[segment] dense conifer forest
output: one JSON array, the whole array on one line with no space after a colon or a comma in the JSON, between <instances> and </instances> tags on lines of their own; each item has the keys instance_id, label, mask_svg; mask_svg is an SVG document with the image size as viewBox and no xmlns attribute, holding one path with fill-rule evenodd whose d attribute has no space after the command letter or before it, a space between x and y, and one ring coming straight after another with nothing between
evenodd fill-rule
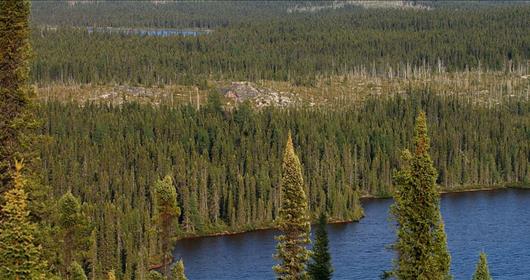
<instances>
[{"instance_id":1,"label":"dense conifer forest","mask_svg":"<svg viewBox=\"0 0 530 280\"><path fill-rule=\"evenodd\" d=\"M251 229L269 226L278 214L278 187L284 140L289 129L293 132L293 141L302 163L310 210L314 219L325 210L332 220L356 219L360 217L359 195L389 195L392 189L392 174L399 164L400 148L411 146L414 117L420 108L425 108L429 118L433 160L439 171L436 181L444 190L454 190L463 185L496 185L528 183L530 176L529 160L530 148L530 103L516 101L489 108L475 106L464 99L451 98L432 95L427 90L397 98L372 98L361 105L338 111L305 109L267 109L256 112L245 104L230 112L223 110L215 97L199 111L189 106L172 107L131 104L112 106L93 104L68 104L53 102L41 106L39 116L46 121L43 133L54 138L40 149L46 183L54 187L54 195L59 196L69 189L84 202L84 207L97 232L97 248L100 274L114 267L122 267L118 274L131 275L151 256L156 256L156 246L150 235L154 182L166 175L172 176L178 193L178 204L181 208L180 229L182 235Z\"/></svg>"},{"instance_id":2,"label":"dense conifer forest","mask_svg":"<svg viewBox=\"0 0 530 280\"><path fill-rule=\"evenodd\" d=\"M356 221L364 216L361 197L398 197L406 211L416 192L402 192L418 185L422 198L430 198L429 208L418 204L412 214L427 212L418 235L432 234L425 244L437 239L440 257L431 274L449 276L449 259L437 192L489 187L530 185L530 109L528 75L530 52L530 6L523 3L469 3L412 1L394 8L318 2L188 2L34 1L29 23L29 1L1 1L0 10L0 64L0 204L0 279L79 279L185 279L183 259L172 265L171 249L180 238L280 227L286 237L280 237L277 258L285 262L275 268L281 279L305 274L310 223L320 217L319 238L320 254L310 262L331 278L332 271L324 222ZM228 103L219 86L239 80L292 85L292 98L298 95L312 102L257 108L252 102ZM64 90L63 84L74 84L81 94L117 84L137 90L157 88L184 89L189 105L163 98L140 103L118 98L112 102L52 93ZM196 36L154 36L126 34L127 28L208 31ZM428 265L417 265L402 259L390 274L400 279L423 273ZM412 163L423 163L418 169L409 169L401 149L418 147L418 130L424 145ZM485 255L481 255L476 276L490 278ZM405 235L405 242L395 248L400 254L420 243ZM34 98L33 85L53 88L45 98ZM399 225L406 230L410 217L394 209ZM197 99L195 104L190 100L192 87ZM318 103L318 98L326 99L325 107ZM423 130L428 122L429 133Z\"/></svg>"},{"instance_id":3,"label":"dense conifer forest","mask_svg":"<svg viewBox=\"0 0 530 280\"><path fill-rule=\"evenodd\" d=\"M370 72L385 73L389 71L401 72L411 65L427 65L433 68L441 67L451 71L470 69L513 70L526 64L530 55L529 6L483 6L457 9L443 6L433 10L368 9L352 6L312 13L287 13L285 3L274 7L270 4L245 4L235 7L231 4L219 9L218 15L210 17L210 12L218 7L206 8L204 14L190 13L182 18L178 12L174 17L164 14L158 19L164 22L153 22L157 13L162 10L187 9L186 5L156 6L138 20L131 16L118 19L107 12L98 13L104 4L80 4L73 8L61 8L50 24L69 23L65 26L47 28L41 24L47 21L38 14L53 13L47 9L37 11L32 38L36 56L32 66L32 80L41 83L51 82L155 84L198 84L208 79L229 79L252 80L269 79L290 81L310 85L316 75L344 74L363 67ZM97 26L186 27L212 28L212 33L196 36L173 36L163 37L119 34L104 32L88 32L86 26ZM125 6L126 14L143 14L142 4ZM254 12L232 21L233 15L247 8ZM67 15L64 10L88 13L78 17ZM120 4L106 4L111 11ZM210 19L203 23L200 16ZM253 16L258 10L261 14Z\"/></svg>"},{"instance_id":4,"label":"dense conifer forest","mask_svg":"<svg viewBox=\"0 0 530 280\"><path fill-rule=\"evenodd\" d=\"M213 28L226 26L250 20L263 20L273 18L278 18L287 14L287 9L297 3L285 1L244 1L234 2L226 1L222 2L212 1L170 1L155 3L148 1L135 1L119 2L102 0L104 1L85 1L74 3L68 3L64 1L49 1L35 2L32 6L32 23L41 26L109 26L183 28ZM115 16L119 12L119 17Z\"/></svg>"}]
</instances>

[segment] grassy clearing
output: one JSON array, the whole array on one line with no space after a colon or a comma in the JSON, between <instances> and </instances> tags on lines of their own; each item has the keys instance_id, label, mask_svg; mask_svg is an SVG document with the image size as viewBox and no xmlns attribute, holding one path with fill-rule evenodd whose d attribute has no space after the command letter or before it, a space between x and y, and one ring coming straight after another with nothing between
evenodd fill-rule
<instances>
[{"instance_id":1,"label":"grassy clearing","mask_svg":"<svg viewBox=\"0 0 530 280\"><path fill-rule=\"evenodd\" d=\"M367 74L363 71L346 75L341 75L322 77L316 77L311 85L297 85L291 82L263 80L252 83L256 88L272 90L278 92L286 92L295 96L296 100L293 105L316 107L332 106L334 108L358 103L370 96L377 96L386 97L403 94L409 89L415 89L429 87L433 93L448 96L457 96L485 106L493 106L513 98L530 99L530 73L528 69L515 72L492 72L472 71L447 73L430 71L412 71L397 76L390 73L384 76ZM65 84L53 84L36 87L38 99L42 101L54 100L84 102L91 101L118 104L129 101L144 103L177 105L190 103L194 106L200 106L206 102L208 94L213 91L218 91L230 85L233 81L210 81L201 88L188 85L168 85L152 87L142 87L125 85ZM225 101L227 105L232 105L236 102L226 97Z\"/></svg>"}]
</instances>

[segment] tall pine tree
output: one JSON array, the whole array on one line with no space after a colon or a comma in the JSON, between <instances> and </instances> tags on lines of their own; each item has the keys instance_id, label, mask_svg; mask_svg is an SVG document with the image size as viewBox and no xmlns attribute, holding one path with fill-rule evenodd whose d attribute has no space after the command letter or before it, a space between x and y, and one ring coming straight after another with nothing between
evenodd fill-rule
<instances>
[{"instance_id":1,"label":"tall pine tree","mask_svg":"<svg viewBox=\"0 0 530 280\"><path fill-rule=\"evenodd\" d=\"M278 241L275 258L281 262L273 268L277 275L278 279L303 279L306 275L305 268L305 264L309 256L309 252L305 246L309 243L310 223L308 213L308 205L305 192L300 161L295 153L292 141L291 134L289 133L284 155L280 185L281 189L281 203L278 221L278 227L282 234L276 238Z\"/></svg>"},{"instance_id":2,"label":"tall pine tree","mask_svg":"<svg viewBox=\"0 0 530 280\"><path fill-rule=\"evenodd\" d=\"M311 279L316 280L328 280L332 278L333 269L331 262L331 256L329 252L329 243L328 236L326 228L327 222L327 218L325 214L321 212L315 232L315 241L312 252L310 262L307 268L308 273Z\"/></svg>"},{"instance_id":3,"label":"tall pine tree","mask_svg":"<svg viewBox=\"0 0 530 280\"><path fill-rule=\"evenodd\" d=\"M14 176L14 187L5 193L5 205L1 208L0 239L0 274L2 278L7 280L24 279L46 279L46 261L42 260L41 255L41 247L36 245L34 236L36 225L29 220L29 214L27 202L27 196L24 190L24 181L21 175L22 163L16 161Z\"/></svg>"},{"instance_id":4,"label":"tall pine tree","mask_svg":"<svg viewBox=\"0 0 530 280\"><path fill-rule=\"evenodd\" d=\"M398 239L394 246L398 256L392 275L398 279L416 279L435 280L450 279L450 257L447 248L445 232L439 206L439 195L436 185L437 173L429 154L430 140L427 134L426 116L424 112L420 112L416 123L414 143L415 147L413 154L406 150L403 153L403 161L404 165L400 171L396 173L394 178L396 186L396 190L394 194L394 204L391 211L398 224L397 235Z\"/></svg>"},{"instance_id":5,"label":"tall pine tree","mask_svg":"<svg viewBox=\"0 0 530 280\"><path fill-rule=\"evenodd\" d=\"M480 254L479 261L477 264L475 273L474 274L472 280L492 280L492 278L490 274L487 261L487 257L485 253L481 252Z\"/></svg>"},{"instance_id":6,"label":"tall pine tree","mask_svg":"<svg viewBox=\"0 0 530 280\"><path fill-rule=\"evenodd\" d=\"M59 217L58 219L61 230L61 234L63 239L63 251L62 249L64 271L74 261L74 253L76 249L76 243L77 243L75 239L78 227L81 222L81 208L79 200L69 191L60 198L58 203Z\"/></svg>"},{"instance_id":7,"label":"tall pine tree","mask_svg":"<svg viewBox=\"0 0 530 280\"><path fill-rule=\"evenodd\" d=\"M35 158L32 153L34 147L30 144L32 139L28 132L35 124L30 108L32 91L28 83L29 66L28 61L30 56L29 33L29 25L30 3L26 0L18 1L0 1L0 47L0 194L13 187L14 160L24 158L26 162L25 172L31 171L30 161Z\"/></svg>"},{"instance_id":8,"label":"tall pine tree","mask_svg":"<svg viewBox=\"0 0 530 280\"><path fill-rule=\"evenodd\" d=\"M28 197L28 208L31 220L39 222L36 226L43 226L50 213L52 199L50 197L48 188L43 185L38 170L40 166L37 147L38 142L37 129L40 124L37 120L34 113L35 109L32 99L34 92L29 83L29 60L31 56L29 20L30 12L30 4L28 0L21 0L17 1L0 1L0 135L0 204L5 192L14 186L13 175L15 168L14 164L15 160L24 160L26 166L22 171L25 178L25 190ZM39 228L35 234L37 239L42 240L48 238L46 230ZM46 248L49 244L42 243ZM46 252L46 256L53 254Z\"/></svg>"},{"instance_id":9,"label":"tall pine tree","mask_svg":"<svg viewBox=\"0 0 530 280\"><path fill-rule=\"evenodd\" d=\"M180 209L177 205L177 194L171 176L167 176L160 180L157 181L154 186L155 210L155 220L161 244L163 271L165 276L169 276L169 270L168 272L169 265L171 241L176 227L177 220L180 215Z\"/></svg>"}]
</instances>

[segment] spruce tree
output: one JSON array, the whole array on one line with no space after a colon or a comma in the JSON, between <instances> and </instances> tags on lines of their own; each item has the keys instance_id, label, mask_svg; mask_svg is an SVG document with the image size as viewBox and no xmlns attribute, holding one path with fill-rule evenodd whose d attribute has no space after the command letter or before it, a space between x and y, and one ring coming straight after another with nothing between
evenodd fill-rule
<instances>
[{"instance_id":1,"label":"spruce tree","mask_svg":"<svg viewBox=\"0 0 530 280\"><path fill-rule=\"evenodd\" d=\"M69 269L70 277L69 279L72 280L87 280L87 276L86 276L85 272L79 263L75 262L72 262Z\"/></svg>"},{"instance_id":2,"label":"spruce tree","mask_svg":"<svg viewBox=\"0 0 530 280\"><path fill-rule=\"evenodd\" d=\"M0 194L13 187L14 160L26 159L26 166L32 168L30 161L36 157L32 154L34 148L30 143L32 138L28 132L35 124L30 108L32 91L28 83L30 49L29 40L29 25L30 3L26 0L18 1L0 1L0 120ZM27 168L23 172L32 171Z\"/></svg>"},{"instance_id":3,"label":"spruce tree","mask_svg":"<svg viewBox=\"0 0 530 280\"><path fill-rule=\"evenodd\" d=\"M0 1L0 150L0 203L1 205L4 193L14 186L13 177L15 171L14 160L24 160L26 166L22 172L26 180L24 186L28 200L28 208L31 220L39 222L37 226L44 226L48 217L52 201L48 187L43 185L38 171L40 167L38 146L39 142L38 130L40 123L35 116L36 107L32 101L34 94L33 88L29 83L29 64L31 56L29 19L30 15L30 1L26 0L17 1ZM48 238L46 229L40 228L35 233L35 238L42 240ZM46 243L42 243L49 251L53 250ZM46 256L51 258L52 252L44 252Z\"/></svg>"},{"instance_id":4,"label":"spruce tree","mask_svg":"<svg viewBox=\"0 0 530 280\"><path fill-rule=\"evenodd\" d=\"M479 261L477 264L475 273L474 274L472 280L492 280L492 278L490 274L487 261L487 257L485 253L481 252L480 254Z\"/></svg>"},{"instance_id":5,"label":"spruce tree","mask_svg":"<svg viewBox=\"0 0 530 280\"><path fill-rule=\"evenodd\" d=\"M327 220L326 214L322 213L319 218L317 226L315 232L315 241L312 252L311 256L311 260L307 268L308 273L311 279L316 280L327 280L331 279L333 271L331 261L331 257L329 251L329 242L326 228Z\"/></svg>"},{"instance_id":6,"label":"spruce tree","mask_svg":"<svg viewBox=\"0 0 530 280\"><path fill-rule=\"evenodd\" d=\"M419 279L438 280L450 278L450 258L447 248L445 232L439 206L439 195L436 185L437 174L429 153L430 140L427 134L426 116L424 112L420 112L416 123L414 143L415 148L413 154L405 150L402 156L404 165L401 170L396 173L394 177L396 188L394 195L394 204L391 211L397 222L397 242L393 245L398 255L392 275L398 279Z\"/></svg>"},{"instance_id":7,"label":"spruce tree","mask_svg":"<svg viewBox=\"0 0 530 280\"><path fill-rule=\"evenodd\" d=\"M27 197L24 187L24 181L21 175L22 163L15 162L14 187L5 193L5 203L1 209L0 238L0 274L2 278L7 280L14 279L45 279L46 261L41 259L41 247L35 244L35 240L34 236L36 225L29 220L29 215Z\"/></svg>"},{"instance_id":8,"label":"spruce tree","mask_svg":"<svg viewBox=\"0 0 530 280\"><path fill-rule=\"evenodd\" d=\"M160 180L157 181L154 186L155 208L155 220L161 243L163 271L164 276L168 276L169 260L171 252L170 251L171 239L174 233L177 220L180 215L180 209L177 205L177 194L171 176L167 176Z\"/></svg>"},{"instance_id":9,"label":"spruce tree","mask_svg":"<svg viewBox=\"0 0 530 280\"><path fill-rule=\"evenodd\" d=\"M61 229L63 241L63 264L65 268L71 264L74 259L73 254L76 249L76 243L77 243L75 239L78 227L81 222L81 208L79 200L69 191L61 197L58 202L59 219L59 225Z\"/></svg>"},{"instance_id":10,"label":"spruce tree","mask_svg":"<svg viewBox=\"0 0 530 280\"><path fill-rule=\"evenodd\" d=\"M291 134L289 133L285 150L282 169L280 185L281 191L281 203L278 220L278 227L282 234L276 238L278 241L275 258L281 262L273 268L277 275L277 279L303 279L306 275L305 269L305 264L309 256L309 252L306 247L309 242L310 224L308 214L308 205L305 192L300 161L295 153L292 141Z\"/></svg>"},{"instance_id":11,"label":"spruce tree","mask_svg":"<svg viewBox=\"0 0 530 280\"><path fill-rule=\"evenodd\" d=\"M185 275L185 271L184 264L182 259L180 259L174 266L172 269L172 280L187 280L187 278Z\"/></svg>"}]
</instances>

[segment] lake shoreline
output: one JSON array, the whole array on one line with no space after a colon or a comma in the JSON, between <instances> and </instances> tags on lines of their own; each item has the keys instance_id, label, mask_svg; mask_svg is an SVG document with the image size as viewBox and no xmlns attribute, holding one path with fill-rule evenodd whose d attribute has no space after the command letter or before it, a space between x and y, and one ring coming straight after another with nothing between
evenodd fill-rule
<instances>
[{"instance_id":1,"label":"lake shoreline","mask_svg":"<svg viewBox=\"0 0 530 280\"><path fill-rule=\"evenodd\" d=\"M509 184L505 184L494 186L473 186L451 189L453 190L444 190L440 191L440 195L453 194L463 193L478 192L485 192L502 190L509 189L530 189L530 186L526 186L521 183L511 183ZM272 230L277 229L272 225L267 225L249 229L233 230L234 231L227 230L213 233L199 234L195 234L185 235L178 238L178 241L191 239L212 237L227 236L237 235L252 232ZM328 224L344 224L358 222L364 217L364 214L361 218L357 219L333 220L328 222ZM391 199L391 196L383 196L363 195L361 198L361 202L367 200Z\"/></svg>"},{"instance_id":2,"label":"lake shoreline","mask_svg":"<svg viewBox=\"0 0 530 280\"><path fill-rule=\"evenodd\" d=\"M441 202L441 212L444 218L448 247L452 255L451 271L455 279L469 279L475 270L476 262L479 252L486 251L491 257L491 271L494 276L503 275L505 280L517 280L530 273L528 268L519 269L516 263L527 262L529 257L520 245L530 242L526 229L529 225L530 212L527 207L530 197L530 187L527 183L526 187L476 188L468 194L443 195ZM173 252L174 258L182 258L187 261L190 279L270 279L275 276L271 268L276 262L270 257L275 253L277 231L266 230L258 232L218 238L205 238L183 241L177 245ZM335 270L334 275L335 279L378 279L380 272L391 269L395 254L388 246L395 242L395 221L389 219L389 206L394 202L389 199L365 200L366 217L358 223L351 223L328 226L329 245ZM216 262L214 267L219 268L213 271L205 269L213 258Z\"/></svg>"},{"instance_id":3,"label":"lake shoreline","mask_svg":"<svg viewBox=\"0 0 530 280\"><path fill-rule=\"evenodd\" d=\"M270 226L265 226L249 229L245 229L230 231L223 231L215 233L199 234L195 234L183 236L179 237L177 242L184 240L189 240L199 238L218 237L223 236L227 236L238 235L253 232L263 231L276 230L275 226L269 225ZM364 217L364 214L361 218L357 219L334 220L328 221L328 224L345 224L349 223L358 222Z\"/></svg>"}]
</instances>

